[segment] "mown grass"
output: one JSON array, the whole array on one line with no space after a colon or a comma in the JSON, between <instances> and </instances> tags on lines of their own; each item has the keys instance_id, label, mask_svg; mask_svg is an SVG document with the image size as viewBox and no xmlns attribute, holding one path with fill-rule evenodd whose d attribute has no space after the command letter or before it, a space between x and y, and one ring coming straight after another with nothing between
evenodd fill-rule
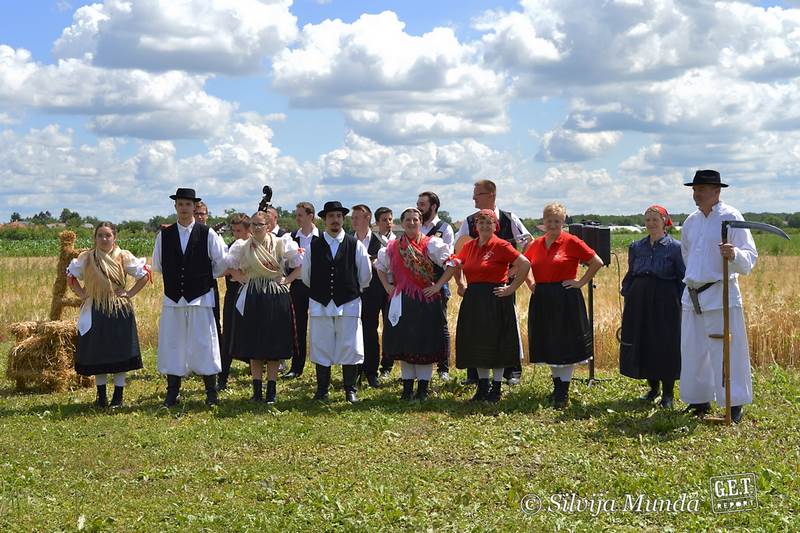
<instances>
[{"instance_id":1,"label":"mown grass","mask_svg":"<svg viewBox=\"0 0 800 533\"><path fill-rule=\"evenodd\" d=\"M362 402L354 406L345 403L338 389L326 405L312 401L313 382L309 372L299 380L279 383L279 403L274 407L250 404L248 377L238 366L233 384L216 409L205 408L198 378L188 380L180 409L160 409L164 380L154 372L154 353L146 353L146 368L133 374L126 390L127 406L114 412L92 408L93 389L49 395L18 395L6 381L0 391L0 529L12 531L73 530L81 523L88 530L141 531L300 531L536 531L559 530L669 531L708 530L795 531L800 524L800 436L800 375L773 366L755 374L756 402L739 427L709 426L678 412L653 409L633 399L641 392L641 385L608 372L600 376L609 379L591 387L574 382L571 408L560 412L545 405L550 383L546 370L527 368L523 382L496 405L469 405L471 390L435 381L433 398L425 404L400 404L398 384L361 392ZM698 512L626 512L604 513L547 511L525 516L518 503L525 494L537 494L546 504L554 494L622 500L627 495L675 499L684 493L698 501ZM709 479L713 476L753 472L758 478L758 509L725 515L712 513Z\"/></svg>"}]
</instances>

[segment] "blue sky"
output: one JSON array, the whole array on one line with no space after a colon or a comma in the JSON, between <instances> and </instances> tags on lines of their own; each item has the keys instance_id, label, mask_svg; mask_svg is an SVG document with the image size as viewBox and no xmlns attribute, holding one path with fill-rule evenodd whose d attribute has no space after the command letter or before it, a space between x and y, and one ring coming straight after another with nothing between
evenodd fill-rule
<instances>
[{"instance_id":1,"label":"blue sky","mask_svg":"<svg viewBox=\"0 0 800 533\"><path fill-rule=\"evenodd\" d=\"M458 219L472 212L471 184L480 178L498 182L498 204L523 216L538 216L545 202L562 201L570 212L634 213L657 201L676 213L692 210L691 197L682 185L699 168L718 168L732 186L724 196L743 211L800 211L797 181L800 165L800 14L797 2L697 2L666 0L590 2L570 0L399 2L244 0L215 5L195 0L159 0L86 3L44 1L6 2L0 30L0 222L16 211L24 215L67 208L113 220L148 217L170 212L169 196L177 186L194 186L218 213L227 208L253 210L264 182L274 186L276 204L289 208L302 199L318 204L331 199L400 209L415 202L417 193L431 188L440 194L445 208Z\"/></svg>"}]
</instances>

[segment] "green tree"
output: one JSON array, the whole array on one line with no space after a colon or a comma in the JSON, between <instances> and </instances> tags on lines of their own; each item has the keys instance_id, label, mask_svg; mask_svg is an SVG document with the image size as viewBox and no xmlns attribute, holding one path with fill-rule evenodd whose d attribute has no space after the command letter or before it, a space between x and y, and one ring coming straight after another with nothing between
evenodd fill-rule
<instances>
[{"instance_id":1,"label":"green tree","mask_svg":"<svg viewBox=\"0 0 800 533\"><path fill-rule=\"evenodd\" d=\"M796 212L788 217L788 226L792 228L800 228L800 212Z\"/></svg>"},{"instance_id":2,"label":"green tree","mask_svg":"<svg viewBox=\"0 0 800 533\"><path fill-rule=\"evenodd\" d=\"M11 213L10 222L17 222L23 219L22 218L20 214L21 213L15 212Z\"/></svg>"},{"instance_id":3,"label":"green tree","mask_svg":"<svg viewBox=\"0 0 800 533\"><path fill-rule=\"evenodd\" d=\"M41 211L30 218L31 223L43 225L52 223L57 221L56 220L49 211Z\"/></svg>"}]
</instances>

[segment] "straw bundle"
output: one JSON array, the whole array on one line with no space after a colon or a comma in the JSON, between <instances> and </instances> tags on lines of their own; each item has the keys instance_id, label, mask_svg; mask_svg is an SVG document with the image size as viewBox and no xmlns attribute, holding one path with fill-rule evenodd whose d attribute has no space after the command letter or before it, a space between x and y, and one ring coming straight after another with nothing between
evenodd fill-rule
<instances>
[{"instance_id":1,"label":"straw bundle","mask_svg":"<svg viewBox=\"0 0 800 533\"><path fill-rule=\"evenodd\" d=\"M49 318L54 321L60 320L62 313L64 307L79 307L81 303L79 298L67 295L67 283L66 270L71 260L77 257L84 249L74 250L74 245L76 238L76 234L71 231L64 231L59 234L60 244L60 254L56 269L56 279L53 285L51 308Z\"/></svg>"},{"instance_id":2,"label":"straw bundle","mask_svg":"<svg viewBox=\"0 0 800 533\"><path fill-rule=\"evenodd\" d=\"M12 324L10 328L18 340L16 345L9 350L6 376L15 382L18 390L37 390L45 392L63 391L73 386L91 386L93 382L91 378L79 377L74 370L74 354L78 335L76 325L73 321L45 321L41 322L24 322Z\"/></svg>"}]
</instances>

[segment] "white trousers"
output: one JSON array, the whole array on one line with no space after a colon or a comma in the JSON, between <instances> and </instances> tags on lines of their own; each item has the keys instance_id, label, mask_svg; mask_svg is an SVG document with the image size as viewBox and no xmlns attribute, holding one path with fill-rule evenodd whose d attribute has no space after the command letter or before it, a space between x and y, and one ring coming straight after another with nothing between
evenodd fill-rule
<instances>
[{"instance_id":1,"label":"white trousers","mask_svg":"<svg viewBox=\"0 0 800 533\"><path fill-rule=\"evenodd\" d=\"M362 327L360 317L342 316L331 317L317 316L311 316L309 321L310 325L310 359L313 363L328 367L335 365L352 365L364 363L364 349Z\"/></svg>"},{"instance_id":2,"label":"white trousers","mask_svg":"<svg viewBox=\"0 0 800 533\"><path fill-rule=\"evenodd\" d=\"M680 391L681 400L690 404L695 404L715 401L719 405L725 405L725 392L722 375L723 344L722 339L709 338L709 334L723 334L723 310L703 310L702 314L695 314L693 310L684 308L682 312L681 331L681 358ZM735 406L752 403L752 385L748 342L742 307L731 307L730 312L730 329L731 333L730 360L731 405Z\"/></svg>"},{"instance_id":3,"label":"white trousers","mask_svg":"<svg viewBox=\"0 0 800 533\"><path fill-rule=\"evenodd\" d=\"M221 363L218 338L212 308L201 306L185 306L181 307L163 306L159 326L159 335L157 365L160 374L184 376L194 373L200 375L212 375L221 372Z\"/></svg>"}]
</instances>

